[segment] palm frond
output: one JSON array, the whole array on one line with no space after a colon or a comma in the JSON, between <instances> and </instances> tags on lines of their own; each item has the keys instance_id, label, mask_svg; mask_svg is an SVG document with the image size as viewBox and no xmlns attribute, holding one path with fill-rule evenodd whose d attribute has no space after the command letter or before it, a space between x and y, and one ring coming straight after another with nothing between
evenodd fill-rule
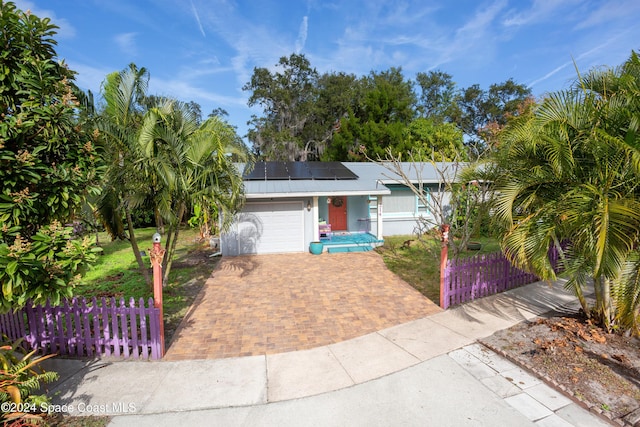
<instances>
[{"instance_id":1,"label":"palm frond","mask_svg":"<svg viewBox=\"0 0 640 427\"><path fill-rule=\"evenodd\" d=\"M625 263L620 280L612 287L612 295L617 308L617 314L616 319L621 326L623 330L631 330L634 335L640 335L640 253L634 252Z\"/></svg>"}]
</instances>

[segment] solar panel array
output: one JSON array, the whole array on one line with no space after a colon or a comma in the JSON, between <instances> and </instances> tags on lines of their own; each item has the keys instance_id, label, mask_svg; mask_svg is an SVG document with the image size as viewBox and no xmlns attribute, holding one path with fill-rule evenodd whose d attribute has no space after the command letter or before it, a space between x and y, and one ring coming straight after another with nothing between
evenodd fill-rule
<instances>
[{"instance_id":1,"label":"solar panel array","mask_svg":"<svg viewBox=\"0 0 640 427\"><path fill-rule=\"evenodd\" d=\"M243 176L245 180L253 181L266 180L353 180L359 177L346 167L341 162L270 162L256 162L252 169L245 169Z\"/></svg>"}]
</instances>

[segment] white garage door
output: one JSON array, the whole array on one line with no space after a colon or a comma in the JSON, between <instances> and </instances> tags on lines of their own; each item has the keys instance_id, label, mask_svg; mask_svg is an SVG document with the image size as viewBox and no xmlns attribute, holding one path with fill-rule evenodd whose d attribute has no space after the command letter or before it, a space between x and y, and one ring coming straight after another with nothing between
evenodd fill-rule
<instances>
[{"instance_id":1,"label":"white garage door","mask_svg":"<svg viewBox=\"0 0 640 427\"><path fill-rule=\"evenodd\" d=\"M247 203L239 216L238 227L238 254L258 254L292 252L304 252L304 214L302 201L296 202Z\"/></svg>"}]
</instances>

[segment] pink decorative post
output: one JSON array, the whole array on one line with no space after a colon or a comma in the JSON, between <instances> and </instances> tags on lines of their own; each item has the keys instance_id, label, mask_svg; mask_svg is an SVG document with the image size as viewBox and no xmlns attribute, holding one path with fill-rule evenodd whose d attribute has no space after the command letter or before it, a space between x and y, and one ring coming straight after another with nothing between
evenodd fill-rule
<instances>
[{"instance_id":1,"label":"pink decorative post","mask_svg":"<svg viewBox=\"0 0 640 427\"><path fill-rule=\"evenodd\" d=\"M150 258L153 269L154 304L155 307L159 309L160 344L161 353L161 357L163 357L165 352L164 331L163 308L162 279L162 261L165 253L160 244L161 236L158 232L153 235L153 247L150 251Z\"/></svg>"},{"instance_id":2,"label":"pink decorative post","mask_svg":"<svg viewBox=\"0 0 640 427\"><path fill-rule=\"evenodd\" d=\"M445 309L445 273L448 257L448 249L450 224L443 224L441 227L441 250L440 273L440 307Z\"/></svg>"}]
</instances>

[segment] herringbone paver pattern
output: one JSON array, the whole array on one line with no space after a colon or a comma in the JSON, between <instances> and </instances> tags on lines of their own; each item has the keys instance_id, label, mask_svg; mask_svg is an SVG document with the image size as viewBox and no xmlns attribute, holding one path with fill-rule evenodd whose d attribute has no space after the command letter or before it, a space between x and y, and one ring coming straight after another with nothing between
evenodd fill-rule
<instances>
[{"instance_id":1,"label":"herringbone paver pattern","mask_svg":"<svg viewBox=\"0 0 640 427\"><path fill-rule=\"evenodd\" d=\"M178 329L164 360L177 360L232 357L267 354L306 349L342 341L427 316L440 311L439 307L388 270L378 254L371 252L312 255L307 253L233 257L223 258L199 294L193 306Z\"/></svg>"}]
</instances>

